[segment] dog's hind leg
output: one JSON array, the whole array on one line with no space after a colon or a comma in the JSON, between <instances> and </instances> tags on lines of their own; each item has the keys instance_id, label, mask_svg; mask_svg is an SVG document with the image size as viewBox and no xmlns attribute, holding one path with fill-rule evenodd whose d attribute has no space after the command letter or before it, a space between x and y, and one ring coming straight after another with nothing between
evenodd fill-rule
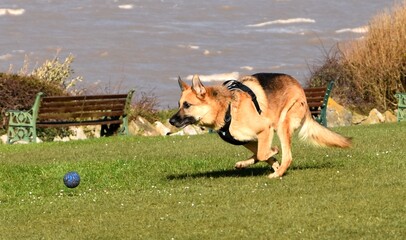
<instances>
[{"instance_id":1,"label":"dog's hind leg","mask_svg":"<svg viewBox=\"0 0 406 240\"><path fill-rule=\"evenodd\" d=\"M281 143L282 151L282 159L280 167L273 173L268 176L270 178L277 178L282 177L282 176L286 171L290 165L292 161L291 146L291 133L289 127L290 126L283 126L278 129L278 135Z\"/></svg>"},{"instance_id":2,"label":"dog's hind leg","mask_svg":"<svg viewBox=\"0 0 406 240\"><path fill-rule=\"evenodd\" d=\"M282 159L281 164L278 170L268 176L270 178L277 178L282 177L285 172L286 172L292 161L291 144L291 140L293 132L301 125L302 120L304 116L303 104L296 102L287 112L286 116L280 123L277 130L277 133L281 143L282 153Z\"/></svg>"}]
</instances>

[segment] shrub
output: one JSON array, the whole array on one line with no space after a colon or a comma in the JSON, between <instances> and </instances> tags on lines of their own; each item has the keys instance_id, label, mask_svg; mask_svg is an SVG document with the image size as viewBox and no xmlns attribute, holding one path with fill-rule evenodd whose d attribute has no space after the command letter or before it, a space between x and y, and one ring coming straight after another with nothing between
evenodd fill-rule
<instances>
[{"instance_id":1,"label":"shrub","mask_svg":"<svg viewBox=\"0 0 406 240\"><path fill-rule=\"evenodd\" d=\"M12 74L0 73L0 96L2 96L0 100L0 129L5 127L5 120L4 115L6 110L11 109L28 109L32 107L35 97L38 92L44 92L47 96L60 95L65 95L64 90L57 86L44 82L33 76L23 76Z\"/></svg>"},{"instance_id":2,"label":"shrub","mask_svg":"<svg viewBox=\"0 0 406 240\"><path fill-rule=\"evenodd\" d=\"M367 111L370 107L369 101L367 101L363 98L360 97L359 93L355 87L354 82L350 81L351 77L351 73L347 70L344 64L342 64L342 60L343 56L338 47L339 46L335 46L328 51L325 51L322 59L312 67L310 69L310 78L308 83L309 87L324 87L328 85L329 81L333 80L335 81L331 96L334 96L335 100L348 107L352 109L360 110L358 111L362 112Z\"/></svg>"},{"instance_id":3,"label":"shrub","mask_svg":"<svg viewBox=\"0 0 406 240\"><path fill-rule=\"evenodd\" d=\"M131 109L131 119L135 119L137 116L141 116L148 120L149 122L153 122L159 119L160 113L159 115L158 106L158 100L156 96L155 96L151 93L141 92L139 97L136 97Z\"/></svg>"},{"instance_id":4,"label":"shrub","mask_svg":"<svg viewBox=\"0 0 406 240\"><path fill-rule=\"evenodd\" d=\"M47 60L39 67L33 70L31 74L27 74L29 66L29 60L25 59L23 68L20 70L20 74L0 73L0 96L3 96L0 100L0 131L4 131L5 125L6 125L5 112L8 109L17 109L22 110L31 108L38 92L44 92L46 96L65 95L69 95L68 91L79 81L82 81L82 77L70 78L75 73L71 67L71 65L74 59L71 53L62 64L57 57L52 60ZM54 132L52 129L50 130L39 131L39 136L43 133Z\"/></svg>"},{"instance_id":5,"label":"shrub","mask_svg":"<svg viewBox=\"0 0 406 240\"><path fill-rule=\"evenodd\" d=\"M35 69L32 73L32 75L45 82L59 86L63 89L68 90L76 85L76 83L82 81L83 77L79 76L71 79L71 76L73 76L74 72L71 66L73 62L74 58L70 53L63 63L59 62L59 58L57 57L52 60L47 60L39 67Z\"/></svg>"},{"instance_id":6,"label":"shrub","mask_svg":"<svg viewBox=\"0 0 406 240\"><path fill-rule=\"evenodd\" d=\"M392 11L383 12L374 17L368 24L368 33L361 39L338 45L325 55L323 64L312 69L310 81L312 85L323 84L333 78L339 77L333 92L334 96L338 97L346 105L364 112L372 107L376 107L381 110L385 110L396 105L397 102L393 95L397 92L406 92L406 0L403 4L395 5Z\"/></svg>"}]
</instances>

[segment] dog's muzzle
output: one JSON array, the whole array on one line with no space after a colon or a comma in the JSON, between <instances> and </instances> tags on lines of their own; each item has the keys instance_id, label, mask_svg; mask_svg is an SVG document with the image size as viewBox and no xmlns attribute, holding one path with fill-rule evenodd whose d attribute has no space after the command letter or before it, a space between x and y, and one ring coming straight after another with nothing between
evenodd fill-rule
<instances>
[{"instance_id":1,"label":"dog's muzzle","mask_svg":"<svg viewBox=\"0 0 406 240\"><path fill-rule=\"evenodd\" d=\"M172 125L179 128L186 126L187 125L194 124L198 121L193 117L189 116L181 116L179 112L176 113L176 114L171 117L169 121L171 125Z\"/></svg>"}]
</instances>

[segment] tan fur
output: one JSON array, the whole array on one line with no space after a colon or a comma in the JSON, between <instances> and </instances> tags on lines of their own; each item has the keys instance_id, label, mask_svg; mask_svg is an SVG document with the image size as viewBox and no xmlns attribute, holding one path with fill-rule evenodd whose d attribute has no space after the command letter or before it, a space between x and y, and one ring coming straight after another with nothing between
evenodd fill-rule
<instances>
[{"instance_id":1,"label":"tan fur","mask_svg":"<svg viewBox=\"0 0 406 240\"><path fill-rule=\"evenodd\" d=\"M324 147L335 147L346 148L350 147L350 143L349 139L327 129L319 124L313 120L310 115L307 115L303 125L299 132L299 136L300 136L302 140L310 140L313 144Z\"/></svg>"},{"instance_id":2,"label":"tan fur","mask_svg":"<svg viewBox=\"0 0 406 240\"><path fill-rule=\"evenodd\" d=\"M244 168L259 161L266 162L271 165L275 172L269 175L270 179L280 177L285 173L292 161L291 148L291 137L295 130L301 127L299 134L303 140L309 140L318 145L323 146L346 148L351 146L350 139L342 136L318 124L311 116L303 89L293 77L283 74L257 74L241 78L240 81L254 92L263 113L258 113L250 95L240 90L230 91L223 85L204 87L197 74L193 78L191 87L179 79L179 84L182 90L182 95L179 102L180 106L179 110L170 120L171 124L180 127L190 124L194 124L209 127L215 130L221 129L225 125L224 118L228 107L230 104L232 120L229 131L236 140L247 142L244 146L255 154L249 159L237 162L235 168ZM279 153L279 149L272 145L274 132L278 134L281 144L282 160L280 166L273 156Z\"/></svg>"}]
</instances>

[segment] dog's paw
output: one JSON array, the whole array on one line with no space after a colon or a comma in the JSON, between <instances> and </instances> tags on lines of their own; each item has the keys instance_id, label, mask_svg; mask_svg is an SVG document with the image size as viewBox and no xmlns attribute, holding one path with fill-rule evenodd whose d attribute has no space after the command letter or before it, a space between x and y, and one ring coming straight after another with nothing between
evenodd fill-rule
<instances>
[{"instance_id":1,"label":"dog's paw","mask_svg":"<svg viewBox=\"0 0 406 240\"><path fill-rule=\"evenodd\" d=\"M243 169L249 166L254 164L256 162L252 159L248 159L250 160L240 161L235 164L235 168L238 169Z\"/></svg>"},{"instance_id":2,"label":"dog's paw","mask_svg":"<svg viewBox=\"0 0 406 240\"><path fill-rule=\"evenodd\" d=\"M271 168L271 169L273 172L277 172L278 168L279 170L280 165L278 161L274 158L271 158L267 160L267 162Z\"/></svg>"},{"instance_id":3,"label":"dog's paw","mask_svg":"<svg viewBox=\"0 0 406 240\"><path fill-rule=\"evenodd\" d=\"M236 169L243 169L247 167L245 163L244 165L244 161L240 161L236 163L235 166Z\"/></svg>"},{"instance_id":4,"label":"dog's paw","mask_svg":"<svg viewBox=\"0 0 406 240\"><path fill-rule=\"evenodd\" d=\"M269 179L282 179L282 176L278 176L280 175L276 173L278 172L273 172L275 173L272 173L269 175L268 176Z\"/></svg>"},{"instance_id":5,"label":"dog's paw","mask_svg":"<svg viewBox=\"0 0 406 240\"><path fill-rule=\"evenodd\" d=\"M273 168L275 172L279 169L280 165L278 161L275 160L273 164L272 165L272 170Z\"/></svg>"}]
</instances>

